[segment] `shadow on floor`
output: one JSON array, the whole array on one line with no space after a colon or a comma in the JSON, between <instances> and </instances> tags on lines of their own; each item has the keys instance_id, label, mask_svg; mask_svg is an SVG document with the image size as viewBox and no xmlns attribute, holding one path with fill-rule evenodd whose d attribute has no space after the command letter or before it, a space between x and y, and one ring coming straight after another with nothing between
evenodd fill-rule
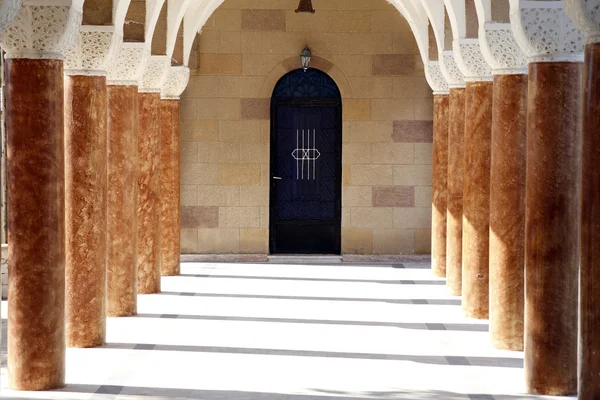
<instances>
[{"instance_id":1,"label":"shadow on floor","mask_svg":"<svg viewBox=\"0 0 600 400\"><path fill-rule=\"evenodd\" d=\"M193 320L218 321L249 322L282 323L305 324L328 325L359 326L392 327L404 329L427 330L438 331L442 330L453 331L476 332L488 332L490 327L486 324L468 324L446 323L406 323L367 321L332 320L310 319L273 318L257 317L221 316L193 315L162 314L138 314L132 318L172 319Z\"/></svg>"},{"instance_id":2,"label":"shadow on floor","mask_svg":"<svg viewBox=\"0 0 600 400\"><path fill-rule=\"evenodd\" d=\"M447 400L512 400L528 398L540 398L538 397L529 397L525 395L499 395L477 394L465 394L441 391L415 391L403 390L378 392L374 391L351 393L347 392L316 389L309 389L308 393L298 394L251 392L243 391L209 390L179 389L120 386L70 385L56 392L85 394L87 398L98 400L121 399L126 400L131 396L137 399L142 396L154 399L166 399L225 400L357 400L374 399ZM7 400L38 400L43 397L22 397L2 397Z\"/></svg>"},{"instance_id":3,"label":"shadow on floor","mask_svg":"<svg viewBox=\"0 0 600 400\"><path fill-rule=\"evenodd\" d=\"M351 297L327 297L305 296L292 296L270 295L246 294L233 294L211 293L181 292L175 292L163 291L158 294L160 295L177 296L198 297L225 298L258 299L285 300L327 301L350 302L371 302L397 304L408 304L413 305L418 304L441 305L451 305L460 306L461 302L460 298L452 299L387 299Z\"/></svg>"},{"instance_id":4,"label":"shadow on floor","mask_svg":"<svg viewBox=\"0 0 600 400\"><path fill-rule=\"evenodd\" d=\"M474 357L452 356L427 356L413 355L366 353L336 352L304 350L228 347L198 346L151 344L111 343L107 343L103 348L116 349L125 349L159 351L215 353L259 355L279 356L302 357L329 358L357 359L380 360L408 361L425 364L463 366L490 367L523 368L523 360L519 358L495 357Z\"/></svg>"},{"instance_id":5,"label":"shadow on floor","mask_svg":"<svg viewBox=\"0 0 600 400\"><path fill-rule=\"evenodd\" d=\"M319 282L357 283L397 284L426 285L437 285L442 286L447 284L444 280L373 280L360 279L318 278L292 277L253 276L235 275L203 274L181 274L180 277L204 278L234 279L257 280L267 280L290 281Z\"/></svg>"}]
</instances>

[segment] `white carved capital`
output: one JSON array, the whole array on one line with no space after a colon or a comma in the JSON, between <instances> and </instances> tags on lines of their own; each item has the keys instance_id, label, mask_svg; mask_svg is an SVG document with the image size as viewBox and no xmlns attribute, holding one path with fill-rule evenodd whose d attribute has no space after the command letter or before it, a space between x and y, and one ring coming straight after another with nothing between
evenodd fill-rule
<instances>
[{"instance_id":1,"label":"white carved capital","mask_svg":"<svg viewBox=\"0 0 600 400\"><path fill-rule=\"evenodd\" d=\"M170 68L167 78L161 92L161 99L178 99L185 89L189 81L190 71L188 67L180 66Z\"/></svg>"},{"instance_id":2,"label":"white carved capital","mask_svg":"<svg viewBox=\"0 0 600 400\"><path fill-rule=\"evenodd\" d=\"M484 58L491 67L494 74L500 75L519 74L527 74L527 59L518 44L513 34L510 23L500 23L486 22L483 27L483 31L479 30L481 51Z\"/></svg>"},{"instance_id":3,"label":"white carved capital","mask_svg":"<svg viewBox=\"0 0 600 400\"><path fill-rule=\"evenodd\" d=\"M114 26L81 26L79 33L72 46L67 52L65 60L65 73L72 75L105 76L110 65L112 65L118 51L119 46L122 40L122 36L115 32Z\"/></svg>"},{"instance_id":4,"label":"white carved capital","mask_svg":"<svg viewBox=\"0 0 600 400\"><path fill-rule=\"evenodd\" d=\"M443 75L438 61L429 61L426 66L426 78L429 84L432 89L434 94L447 94L449 90L446 80Z\"/></svg>"},{"instance_id":5,"label":"white carved capital","mask_svg":"<svg viewBox=\"0 0 600 400\"><path fill-rule=\"evenodd\" d=\"M108 84L117 85L131 85L140 86L141 82L146 66L151 54L150 49L145 43L135 43L125 42L120 45L117 56L112 65L108 70Z\"/></svg>"},{"instance_id":6,"label":"white carved capital","mask_svg":"<svg viewBox=\"0 0 600 400\"><path fill-rule=\"evenodd\" d=\"M489 64L485 61L480 48L479 39L472 39L463 38L454 41L453 45L456 62L458 67L464 76L465 81L487 81L492 80L492 72Z\"/></svg>"},{"instance_id":7,"label":"white carved capital","mask_svg":"<svg viewBox=\"0 0 600 400\"><path fill-rule=\"evenodd\" d=\"M0 34L0 45L6 52L6 58L53 59L63 59L77 36L81 22L82 14L81 7L61 5L32 5L24 4L14 20Z\"/></svg>"},{"instance_id":8,"label":"white carved capital","mask_svg":"<svg viewBox=\"0 0 600 400\"><path fill-rule=\"evenodd\" d=\"M455 59L454 51L448 50L442 52L442 59L440 63L441 71L446 80L449 88L465 88L465 78L458 66Z\"/></svg>"},{"instance_id":9,"label":"white carved capital","mask_svg":"<svg viewBox=\"0 0 600 400\"><path fill-rule=\"evenodd\" d=\"M6 27L17 15L22 5L23 0L0 0L0 31Z\"/></svg>"},{"instance_id":10,"label":"white carved capital","mask_svg":"<svg viewBox=\"0 0 600 400\"><path fill-rule=\"evenodd\" d=\"M584 41L583 34L568 17L563 7L563 1L510 0L511 12L511 24L515 38L520 47L527 57L528 62L549 62L572 61L578 62L583 60Z\"/></svg>"},{"instance_id":11,"label":"white carved capital","mask_svg":"<svg viewBox=\"0 0 600 400\"><path fill-rule=\"evenodd\" d=\"M574 23L585 35L586 39L586 43L596 43L600 42L600 2L597 0L564 0L564 7L567 14Z\"/></svg>"},{"instance_id":12,"label":"white carved capital","mask_svg":"<svg viewBox=\"0 0 600 400\"><path fill-rule=\"evenodd\" d=\"M150 56L145 68L142 78L142 83L138 90L142 92L161 92L162 88L164 85L171 67L171 60L169 56Z\"/></svg>"}]
</instances>

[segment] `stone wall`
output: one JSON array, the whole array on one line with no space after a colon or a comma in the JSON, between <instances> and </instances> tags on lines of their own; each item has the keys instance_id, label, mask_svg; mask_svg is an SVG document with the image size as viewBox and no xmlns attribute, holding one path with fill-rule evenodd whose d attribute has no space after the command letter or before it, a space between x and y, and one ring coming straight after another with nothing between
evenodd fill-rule
<instances>
[{"instance_id":1,"label":"stone wall","mask_svg":"<svg viewBox=\"0 0 600 400\"><path fill-rule=\"evenodd\" d=\"M399 12L384 0L315 2L316 14L296 14L297 0L260 1L252 0L225 0L208 21L197 38L190 62L192 73L189 84L182 97L181 112L182 253L251 253L264 254L268 253L270 98L273 87L286 72L299 67L299 53L307 43L313 54L313 66L327 72L340 87L343 99L343 192L342 252L346 254L409 254L430 252L432 132L432 94L424 76L423 67L411 29Z\"/></svg>"}]
</instances>

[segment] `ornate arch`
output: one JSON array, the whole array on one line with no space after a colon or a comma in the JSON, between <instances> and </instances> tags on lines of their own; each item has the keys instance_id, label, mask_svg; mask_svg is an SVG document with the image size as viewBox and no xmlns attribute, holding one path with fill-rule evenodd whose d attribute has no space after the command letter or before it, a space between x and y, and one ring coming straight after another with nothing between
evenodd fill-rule
<instances>
[{"instance_id":1,"label":"ornate arch","mask_svg":"<svg viewBox=\"0 0 600 400\"><path fill-rule=\"evenodd\" d=\"M187 21L184 27L184 64L188 65L190 55L195 36L202 28L213 13L225 0L198 0L198 6L194 8L190 7L187 11L184 20ZM388 0L408 22L410 26L418 46L420 54L425 65L427 65L428 43L426 16L421 12L416 4L419 0Z\"/></svg>"}]
</instances>

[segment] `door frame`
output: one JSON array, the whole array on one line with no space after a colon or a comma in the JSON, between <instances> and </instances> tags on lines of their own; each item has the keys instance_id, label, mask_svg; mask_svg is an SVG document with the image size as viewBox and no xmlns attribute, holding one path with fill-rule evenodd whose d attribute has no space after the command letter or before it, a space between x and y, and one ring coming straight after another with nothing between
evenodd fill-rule
<instances>
[{"instance_id":1,"label":"door frame","mask_svg":"<svg viewBox=\"0 0 600 400\"><path fill-rule=\"evenodd\" d=\"M342 215L342 145L343 139L342 100L340 95L340 98L308 98L286 99L271 98L270 115L270 157L269 180L269 254L288 254L284 253L275 252L276 230L276 216L277 208L276 195L274 192L274 187L276 183L273 178L276 172L277 162L277 145L278 145L276 131L276 111L279 106L300 106L307 107L330 106L337 108L336 129L335 145L337 149L335 187L336 191L334 224L336 229L335 246L334 252L327 255L341 255ZM316 253L307 252L303 253L298 254L316 255Z\"/></svg>"}]
</instances>

